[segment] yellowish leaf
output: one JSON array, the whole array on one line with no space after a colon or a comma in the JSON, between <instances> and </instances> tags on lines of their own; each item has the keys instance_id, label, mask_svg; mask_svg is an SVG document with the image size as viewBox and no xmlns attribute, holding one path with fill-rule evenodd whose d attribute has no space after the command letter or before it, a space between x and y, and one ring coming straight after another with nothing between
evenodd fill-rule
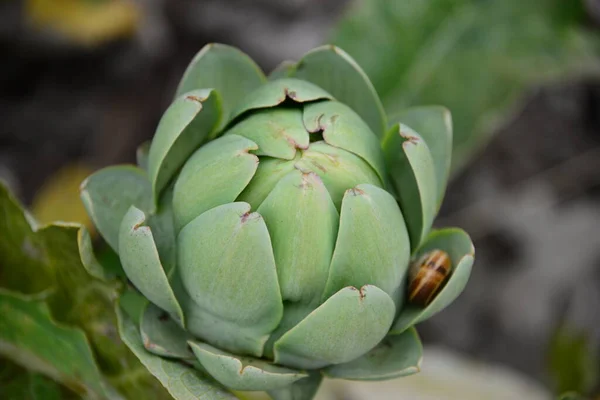
<instances>
[{"instance_id":1,"label":"yellowish leaf","mask_svg":"<svg viewBox=\"0 0 600 400\"><path fill-rule=\"evenodd\" d=\"M79 192L79 186L83 180L93 172L93 169L83 164L71 164L64 167L48 178L44 184L37 193L33 201L32 208L33 214L40 223L47 224L57 221L73 222L77 222L86 226L92 235L95 234L95 229L93 224L89 218L80 199Z\"/></svg>"},{"instance_id":2,"label":"yellowish leaf","mask_svg":"<svg viewBox=\"0 0 600 400\"><path fill-rule=\"evenodd\" d=\"M53 32L71 42L86 46L98 45L116 39L131 36L135 31L140 19L140 9L130 1L122 0L27 0L25 10L30 24L35 29Z\"/></svg>"}]
</instances>

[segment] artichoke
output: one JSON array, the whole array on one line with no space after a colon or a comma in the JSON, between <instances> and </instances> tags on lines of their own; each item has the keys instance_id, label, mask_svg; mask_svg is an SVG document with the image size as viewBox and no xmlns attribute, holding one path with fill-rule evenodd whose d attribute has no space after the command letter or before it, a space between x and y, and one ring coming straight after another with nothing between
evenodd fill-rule
<instances>
[{"instance_id":1,"label":"artichoke","mask_svg":"<svg viewBox=\"0 0 600 400\"><path fill-rule=\"evenodd\" d=\"M138 166L112 166L96 172L82 184L81 197L100 234L118 254L125 276L147 302L140 316L132 320L144 351L129 344L140 358L144 352L189 367L207 383L231 390L268 391L274 399L312 399L323 376L356 380L383 380L419 372L422 348L414 326L438 312L458 297L469 277L475 253L468 235L459 229L430 230L441 203L449 173L452 146L451 118L446 108L431 106L405 109L387 121L380 99L362 69L341 49L328 45L308 52L298 63L285 62L266 78L256 64L238 49L214 43L203 48L190 63L179 85L175 99L162 116L152 142L138 150ZM409 263L432 250L444 251L452 262L452 271L432 300L420 305L408 302ZM177 391L161 380L176 397Z\"/></svg>"}]
</instances>

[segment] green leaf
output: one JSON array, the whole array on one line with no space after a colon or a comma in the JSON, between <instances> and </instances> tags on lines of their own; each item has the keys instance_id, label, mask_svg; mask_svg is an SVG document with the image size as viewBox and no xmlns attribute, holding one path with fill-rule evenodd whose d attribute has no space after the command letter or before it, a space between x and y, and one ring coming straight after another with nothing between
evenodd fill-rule
<instances>
[{"instance_id":1,"label":"green leaf","mask_svg":"<svg viewBox=\"0 0 600 400\"><path fill-rule=\"evenodd\" d=\"M464 164L469 156L487 141L499 122L513 114L516 102L530 89L542 83L588 74L598 75L600 68L598 56L598 35L586 30L587 23L586 16L581 12L577 18L565 10L581 7L580 2L567 2L560 0L521 1L517 0L489 1L467 0L396 1L382 0L356 2L332 33L332 41L353 56L371 79L382 99L387 112L391 115L407 107L425 104L440 104L449 108L453 116L455 127L453 165L454 170Z\"/></svg>"},{"instance_id":2,"label":"green leaf","mask_svg":"<svg viewBox=\"0 0 600 400\"><path fill-rule=\"evenodd\" d=\"M330 145L322 141L312 143L309 149L302 152L302 158L295 163L295 167L303 172L314 172L320 177L328 190L331 197L337 209L341 209L342 200L346 190L350 189L359 184L368 183L377 186L382 186L382 182L373 169L361 158L345 150Z\"/></svg>"},{"instance_id":3,"label":"green leaf","mask_svg":"<svg viewBox=\"0 0 600 400\"><path fill-rule=\"evenodd\" d=\"M399 335L391 335L387 337L375 348L361 357L344 364L335 365L326 368L323 372L326 377L352 380L360 380L369 381L386 380L414 374L419 372L422 358L422 345L415 329L411 328Z\"/></svg>"},{"instance_id":4,"label":"green leaf","mask_svg":"<svg viewBox=\"0 0 600 400\"><path fill-rule=\"evenodd\" d=\"M427 306L423 307L408 305L401 311L390 332L392 334L400 334L410 327L431 317L439 312L453 302L464 289L469 278L474 260L475 251L470 238L463 230L456 228L446 228L434 231L427 237L422 246L417 249L413 259L418 259L424 254L432 250L439 249L448 253L452 262L452 271L444 287Z\"/></svg>"},{"instance_id":5,"label":"green leaf","mask_svg":"<svg viewBox=\"0 0 600 400\"><path fill-rule=\"evenodd\" d=\"M0 321L0 354L11 359L24 367L44 374L63 384L75 392L85 396L96 397L105 397L107 393L102 383L103 379L97 366L88 341L83 331L59 324L51 317L49 309L42 296L37 298L26 296L0 289L0 313L2 317Z\"/></svg>"},{"instance_id":6,"label":"green leaf","mask_svg":"<svg viewBox=\"0 0 600 400\"><path fill-rule=\"evenodd\" d=\"M4 186L0 185L0 263L0 285L12 290L31 295L44 291L48 294L46 301L53 319L63 326L86 334L102 373L110 383L128 398L146 398L149 392L158 399L165 399L157 382L143 368L116 335L115 328L116 322L113 305L120 283L115 281L103 282L92 277L82 265L80 254L90 250L78 250L78 242L86 242L84 231L80 225L64 223L39 227L10 195ZM35 343L40 339L36 336L22 336L19 340ZM97 269L98 277L114 277L113 273L105 269L104 273ZM29 350L16 348L16 354L29 354ZM55 342L60 339L46 336L42 339ZM96 259L90 252L87 257Z\"/></svg>"},{"instance_id":7,"label":"green leaf","mask_svg":"<svg viewBox=\"0 0 600 400\"><path fill-rule=\"evenodd\" d=\"M423 138L430 150L435 168L437 187L437 205L436 212L440 208L446 190L446 186L449 178L452 155L452 118L450 113L445 107L437 106L422 106L420 107L411 107L399 113L390 120L391 124L401 123L408 126L418 133Z\"/></svg>"},{"instance_id":8,"label":"green leaf","mask_svg":"<svg viewBox=\"0 0 600 400\"><path fill-rule=\"evenodd\" d=\"M282 104L285 100L290 100L298 103L302 103L325 99L332 99L331 95L319 87L309 82L291 78L285 78L269 82L256 90L246 95L238 105L232 115L232 120L238 117L247 111L265 108L270 108Z\"/></svg>"},{"instance_id":9,"label":"green leaf","mask_svg":"<svg viewBox=\"0 0 600 400\"><path fill-rule=\"evenodd\" d=\"M271 81L277 80L279 79L292 77L295 71L296 63L292 61L287 60L280 63L268 76L268 80Z\"/></svg>"},{"instance_id":10,"label":"green leaf","mask_svg":"<svg viewBox=\"0 0 600 400\"><path fill-rule=\"evenodd\" d=\"M119 333L122 339L129 348L142 363L163 385L176 400L236 400L236 397L214 382L210 379L191 367L179 362L169 360L148 352L144 347L140 337L140 333L130 318L122 312L118 305L116 309L118 323Z\"/></svg>"},{"instance_id":11,"label":"green leaf","mask_svg":"<svg viewBox=\"0 0 600 400\"><path fill-rule=\"evenodd\" d=\"M309 378L302 379L286 387L279 389L269 391L268 393L273 400L312 400L316 394L323 379L322 375L317 371L310 372Z\"/></svg>"},{"instance_id":12,"label":"green leaf","mask_svg":"<svg viewBox=\"0 0 600 400\"><path fill-rule=\"evenodd\" d=\"M561 394L558 398L558 400L590 400L576 392L568 392Z\"/></svg>"},{"instance_id":13,"label":"green leaf","mask_svg":"<svg viewBox=\"0 0 600 400\"><path fill-rule=\"evenodd\" d=\"M176 321L169 317L167 313L151 303L148 303L145 308L141 316L140 331L144 347L149 351L163 357L187 359L193 358L193 354L188 347L187 341L192 339L191 335L184 330Z\"/></svg>"},{"instance_id":14,"label":"green leaf","mask_svg":"<svg viewBox=\"0 0 600 400\"><path fill-rule=\"evenodd\" d=\"M384 139L382 145L390 179L404 216L410 237L411 250L417 248L429 231L437 211L437 185L433 158L428 146L421 136L410 128L403 125L396 125L389 130Z\"/></svg>"},{"instance_id":15,"label":"green leaf","mask_svg":"<svg viewBox=\"0 0 600 400\"><path fill-rule=\"evenodd\" d=\"M0 358L0 393L3 400L64 400L77 398L75 394L70 392L62 387L57 382L38 373L28 371L20 367L5 359Z\"/></svg>"},{"instance_id":16,"label":"green leaf","mask_svg":"<svg viewBox=\"0 0 600 400\"><path fill-rule=\"evenodd\" d=\"M340 215L340 224L324 296L326 298L343 288L349 286L360 287L367 284L375 285L388 294L400 309L403 300L410 253L410 245L405 223L401 212L394 198L383 189L367 184L362 184L345 192Z\"/></svg>"},{"instance_id":17,"label":"green leaf","mask_svg":"<svg viewBox=\"0 0 600 400\"><path fill-rule=\"evenodd\" d=\"M327 45L312 50L302 57L295 69L293 76L313 83L332 94L337 100L353 109L379 138L383 137L387 127L386 116L380 99L375 89L367 76L354 59L341 49L331 45Z\"/></svg>"},{"instance_id":18,"label":"green leaf","mask_svg":"<svg viewBox=\"0 0 600 400\"><path fill-rule=\"evenodd\" d=\"M31 216L23 210L16 200L9 192L7 188L0 182L0 225L0 277L0 285L7 288L33 294L47 289L50 281L54 280L53 271L47 254L45 240L35 233L38 226Z\"/></svg>"},{"instance_id":19,"label":"green leaf","mask_svg":"<svg viewBox=\"0 0 600 400\"><path fill-rule=\"evenodd\" d=\"M264 200L283 177L294 170L295 166L295 161L284 160L275 158L265 157L261 157L259 164L254 177L246 187L242 193L238 196L237 201L249 203L253 209L258 209Z\"/></svg>"},{"instance_id":20,"label":"green leaf","mask_svg":"<svg viewBox=\"0 0 600 400\"><path fill-rule=\"evenodd\" d=\"M233 202L248 184L254 175L258 166L258 157L249 151L258 149L256 143L244 137L236 135L226 135L210 142L196 151L187 161L175 183L173 199L173 209L176 225L178 231L195 218L211 208L224 204Z\"/></svg>"},{"instance_id":21,"label":"green leaf","mask_svg":"<svg viewBox=\"0 0 600 400\"><path fill-rule=\"evenodd\" d=\"M198 337L225 350L262 357L264 344L270 332L274 330L281 320L283 308L271 242L265 222L259 214L251 212L248 203L230 203L210 209L199 216L183 228L178 237L178 269L183 287L195 305L192 316L186 314L188 330Z\"/></svg>"},{"instance_id":22,"label":"green leaf","mask_svg":"<svg viewBox=\"0 0 600 400\"><path fill-rule=\"evenodd\" d=\"M314 173L304 174L296 169L284 177L256 211L264 218L271 238L279 282L283 299L292 302L301 302L305 305L319 303L327 280L339 222L338 213L321 179Z\"/></svg>"},{"instance_id":23,"label":"green leaf","mask_svg":"<svg viewBox=\"0 0 600 400\"><path fill-rule=\"evenodd\" d=\"M252 59L236 48L221 44L211 44L205 45L189 64L179 84L177 91L177 97L192 90L207 88L214 88L222 98L223 118L221 122L221 127L230 119L232 111L240 99L256 89L266 81L264 74Z\"/></svg>"},{"instance_id":24,"label":"green leaf","mask_svg":"<svg viewBox=\"0 0 600 400\"><path fill-rule=\"evenodd\" d=\"M599 368L598 359L588 336L585 331L578 331L566 325L562 325L557 328L553 334L549 345L548 364L549 371L553 381L555 390L558 393L569 391L575 391L581 393L587 393L597 385L599 377Z\"/></svg>"},{"instance_id":25,"label":"green leaf","mask_svg":"<svg viewBox=\"0 0 600 400\"><path fill-rule=\"evenodd\" d=\"M143 142L140 146L139 145L136 151L136 162L139 167L144 171L148 171L148 162L149 154L151 143L151 141L145 141L147 142Z\"/></svg>"},{"instance_id":26,"label":"green leaf","mask_svg":"<svg viewBox=\"0 0 600 400\"><path fill-rule=\"evenodd\" d=\"M132 206L123 219L119 236L120 258L124 271L135 286L146 298L169 313L182 324L184 323L183 313L169 282L166 271L163 267L154 238L152 230L147 224L147 217L144 212Z\"/></svg>"},{"instance_id":27,"label":"green leaf","mask_svg":"<svg viewBox=\"0 0 600 400\"><path fill-rule=\"evenodd\" d=\"M116 271L110 271L101 264L95 256L91 238L87 229L83 225L78 232L77 237L80 258L83 265L87 272L93 277L104 281L108 281L116 277Z\"/></svg>"},{"instance_id":28,"label":"green leaf","mask_svg":"<svg viewBox=\"0 0 600 400\"><path fill-rule=\"evenodd\" d=\"M251 114L229 129L226 134L234 134L245 137L258 145L258 149L253 153L257 155L267 156L290 160L294 159L298 148L304 150L309 147L309 135L303 123L301 110L293 108L276 108L270 109L260 110Z\"/></svg>"},{"instance_id":29,"label":"green leaf","mask_svg":"<svg viewBox=\"0 0 600 400\"><path fill-rule=\"evenodd\" d=\"M151 212L154 208L152 204L152 193L150 183L144 171L136 167L123 165L107 167L89 176L81 185L81 198L87 211L99 232L109 245L118 252L119 231L122 219L132 205L146 212Z\"/></svg>"},{"instance_id":30,"label":"green leaf","mask_svg":"<svg viewBox=\"0 0 600 400\"><path fill-rule=\"evenodd\" d=\"M252 391L262 391L276 389L289 385L300 379L307 377L308 375L302 372L282 367L257 359L247 357L241 358L213 347L207 344L198 342L189 342L194 353L204 368L217 380L226 387L233 390Z\"/></svg>"},{"instance_id":31,"label":"green leaf","mask_svg":"<svg viewBox=\"0 0 600 400\"><path fill-rule=\"evenodd\" d=\"M383 156L378 138L354 111L348 106L336 101L324 101L304 106L303 120L307 130L312 133L320 132L325 142L331 145L348 151L360 157L368 163L377 173L382 182L386 180L385 168Z\"/></svg>"},{"instance_id":32,"label":"green leaf","mask_svg":"<svg viewBox=\"0 0 600 400\"><path fill-rule=\"evenodd\" d=\"M275 363L302 369L316 369L331 364L345 363L364 354L373 348L384 338L390 327L395 314L395 308L394 303L388 295L376 286L366 285L359 289L350 286L342 289L331 297L293 328L276 341L274 347Z\"/></svg>"},{"instance_id":33,"label":"green leaf","mask_svg":"<svg viewBox=\"0 0 600 400\"><path fill-rule=\"evenodd\" d=\"M200 145L213 137L221 117L221 101L216 91L208 89L201 89L188 92L175 100L163 114L152 141L148 157L148 170L155 202L158 202L161 192L188 158Z\"/></svg>"},{"instance_id":34,"label":"green leaf","mask_svg":"<svg viewBox=\"0 0 600 400\"><path fill-rule=\"evenodd\" d=\"M39 227L10 195L5 187L0 184L0 207L3 211L0 215L0 253L0 280L2 287L25 294L36 294L43 291L49 291L48 304L53 312L53 317L59 322L82 327L90 336L93 343L108 342L106 347L98 350L102 362L114 366L113 352L118 352L119 346L112 342L107 332L112 328L112 301L119 286L116 282L103 283L91 277L82 266L78 241L86 233L80 225L64 223ZM105 275L96 264L98 276Z\"/></svg>"}]
</instances>

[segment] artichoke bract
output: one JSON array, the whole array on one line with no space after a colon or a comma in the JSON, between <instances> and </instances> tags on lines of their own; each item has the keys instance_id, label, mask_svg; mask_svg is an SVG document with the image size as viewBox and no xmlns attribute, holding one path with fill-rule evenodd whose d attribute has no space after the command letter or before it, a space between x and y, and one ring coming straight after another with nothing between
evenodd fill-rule
<instances>
[{"instance_id":1,"label":"artichoke bract","mask_svg":"<svg viewBox=\"0 0 600 400\"><path fill-rule=\"evenodd\" d=\"M204 379L231 390L268 391L274 399L312 399L323 376L356 380L383 380L419 372L422 348L414 326L443 309L459 295L468 280L475 253L468 235L459 229L430 229L443 198L451 162L452 134L450 113L442 107L428 106L404 109L388 120L374 88L357 64L339 48L327 45L307 53L298 63L284 63L267 78L250 58L235 48L212 43L200 51L190 64L179 85L175 99L162 116L151 144L139 148L137 166L115 166L98 171L82 184L82 200L103 238L118 254L126 277L148 302L139 319L131 321L147 353L166 359L180 359ZM431 302L424 306L407 303L410 261L432 250L446 251L452 263L452 273ZM162 380L175 397L178 393Z\"/></svg>"}]
</instances>

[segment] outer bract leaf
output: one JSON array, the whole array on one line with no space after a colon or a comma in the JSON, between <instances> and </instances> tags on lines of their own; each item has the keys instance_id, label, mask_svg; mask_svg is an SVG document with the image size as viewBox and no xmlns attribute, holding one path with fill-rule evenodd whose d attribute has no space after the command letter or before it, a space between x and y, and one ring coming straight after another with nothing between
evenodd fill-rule
<instances>
[{"instance_id":1,"label":"outer bract leaf","mask_svg":"<svg viewBox=\"0 0 600 400\"><path fill-rule=\"evenodd\" d=\"M148 159L148 172L152 185L155 202L157 202L161 192L179 169L186 161L196 148L209 139L216 130L221 117L221 103L216 91L208 89L202 89L189 92L178 98L172 103L162 116L151 144Z\"/></svg>"},{"instance_id":2,"label":"outer bract leaf","mask_svg":"<svg viewBox=\"0 0 600 400\"><path fill-rule=\"evenodd\" d=\"M253 209L258 209L261 204L281 179L290 172L294 170L295 161L276 159L278 158L261 157L256 173L250 183L238 197L237 201L249 203ZM297 160L300 155L297 155Z\"/></svg>"},{"instance_id":3,"label":"outer bract leaf","mask_svg":"<svg viewBox=\"0 0 600 400\"><path fill-rule=\"evenodd\" d=\"M114 277L115 276L105 269L98 261L95 256L90 235L87 229L82 226L77 234L77 239L80 257L82 264L88 273L95 278L106 281Z\"/></svg>"},{"instance_id":4,"label":"outer bract leaf","mask_svg":"<svg viewBox=\"0 0 600 400\"><path fill-rule=\"evenodd\" d=\"M341 148L361 157L376 171L380 179L384 182L385 172L385 164L379 141L367 124L348 106L336 101L326 101L305 105L303 118L306 128L311 132L321 132L326 143Z\"/></svg>"},{"instance_id":5,"label":"outer bract leaf","mask_svg":"<svg viewBox=\"0 0 600 400\"><path fill-rule=\"evenodd\" d=\"M193 338L175 322L167 313L151 303L148 303L142 314L140 326L140 331L143 344L148 351L161 356L173 358L190 359L194 357L190 349L188 348L187 341Z\"/></svg>"},{"instance_id":6,"label":"outer bract leaf","mask_svg":"<svg viewBox=\"0 0 600 400\"><path fill-rule=\"evenodd\" d=\"M279 79L292 77L295 71L296 67L296 62L287 60L280 63L268 76L268 80L273 81Z\"/></svg>"},{"instance_id":7,"label":"outer bract leaf","mask_svg":"<svg viewBox=\"0 0 600 400\"><path fill-rule=\"evenodd\" d=\"M255 143L243 137L236 135L226 135L207 144L196 151L186 163L175 183L173 202L174 216L178 230L207 210L220 205L233 202L249 183L258 167L258 157L248 152L258 148Z\"/></svg>"},{"instance_id":8,"label":"outer bract leaf","mask_svg":"<svg viewBox=\"0 0 600 400\"><path fill-rule=\"evenodd\" d=\"M258 359L248 358L241 358L218 349L207 344L196 342L188 342L194 353L204 368L218 381L226 387L233 390L252 391L262 391L275 389L287 386L302 378L308 377L308 375L299 371L274 365Z\"/></svg>"},{"instance_id":9,"label":"outer bract leaf","mask_svg":"<svg viewBox=\"0 0 600 400\"><path fill-rule=\"evenodd\" d=\"M415 259L429 251L436 249L440 249L445 251L449 254L452 261L452 271L448 280L443 288L429 304L424 308L411 305L404 308L401 312L394 324L391 330L391 334L398 334L410 327L431 317L452 303L464 289L469 278L474 260L474 248L470 238L463 230L456 228L447 228L432 232L415 254Z\"/></svg>"},{"instance_id":10,"label":"outer bract leaf","mask_svg":"<svg viewBox=\"0 0 600 400\"><path fill-rule=\"evenodd\" d=\"M132 287L127 287L120 295L118 299L119 304L121 308L132 320L137 327L139 327L141 323L142 317L149 303L149 302L145 297Z\"/></svg>"},{"instance_id":11,"label":"outer bract leaf","mask_svg":"<svg viewBox=\"0 0 600 400\"><path fill-rule=\"evenodd\" d=\"M253 348L257 354L262 349L263 337L258 340L255 338L264 334L258 333L252 327L248 328L233 326L231 322L209 313L192 300L183 285L182 279L176 270L171 280L175 292L179 301L182 306L186 320L186 329L196 337L202 337L204 340L209 341L221 349L227 349L238 354L248 354L247 348Z\"/></svg>"},{"instance_id":12,"label":"outer bract leaf","mask_svg":"<svg viewBox=\"0 0 600 400\"><path fill-rule=\"evenodd\" d=\"M308 304L319 301L326 283L339 221L339 216L326 188L319 177L312 172L307 174L295 170L282 179L258 209L265 221L271 237L277 270L283 299Z\"/></svg>"},{"instance_id":13,"label":"outer bract leaf","mask_svg":"<svg viewBox=\"0 0 600 400\"><path fill-rule=\"evenodd\" d=\"M362 184L346 191L342 204L339 232L336 243L324 297L327 298L342 288L348 286L360 287L367 284L373 284L388 294L400 309L404 295L405 283L410 255L410 243L403 216L394 198L385 190L369 184Z\"/></svg>"},{"instance_id":14,"label":"outer bract leaf","mask_svg":"<svg viewBox=\"0 0 600 400\"><path fill-rule=\"evenodd\" d=\"M147 171L148 169L148 162L149 154L151 143L151 141L146 141L139 146L136 151L136 162L137 164L142 170Z\"/></svg>"},{"instance_id":15,"label":"outer bract leaf","mask_svg":"<svg viewBox=\"0 0 600 400\"><path fill-rule=\"evenodd\" d=\"M360 290L353 287L348 287L340 290L277 341L274 347L275 363L302 369L314 369L321 368L327 365L344 363L361 356L377 345L385 336L394 319L395 311L394 302L385 292L375 286L365 285Z\"/></svg>"},{"instance_id":16,"label":"outer bract leaf","mask_svg":"<svg viewBox=\"0 0 600 400\"><path fill-rule=\"evenodd\" d=\"M43 373L66 386L77 393L92 398L101 398L107 395L100 372L95 362L90 345L84 333L80 329L63 326L54 322L46 303L40 298L30 297L0 289L0 351L0 355L12 360L25 368Z\"/></svg>"},{"instance_id":17,"label":"outer bract leaf","mask_svg":"<svg viewBox=\"0 0 600 400\"><path fill-rule=\"evenodd\" d=\"M304 172L314 172L323 180L337 209L340 209L343 197L346 190L354 187L359 184L368 183L377 186L381 186L382 184L375 171L361 158L345 150L329 145L324 142L316 142L311 144L310 148L303 152L301 159L295 164L296 168Z\"/></svg>"},{"instance_id":18,"label":"outer bract leaf","mask_svg":"<svg viewBox=\"0 0 600 400\"><path fill-rule=\"evenodd\" d=\"M122 219L132 205L146 212L153 211L151 185L143 171L137 167L124 165L105 168L89 176L81 185L80 192L81 198L87 211L101 235L112 248L118 252L119 231Z\"/></svg>"},{"instance_id":19,"label":"outer bract leaf","mask_svg":"<svg viewBox=\"0 0 600 400\"><path fill-rule=\"evenodd\" d=\"M160 259L151 228L145 225L146 219L144 212L132 206L123 219L119 236L120 258L124 270L128 277L140 292L149 300L170 314L183 324L183 313L170 285L167 276Z\"/></svg>"},{"instance_id":20,"label":"outer bract leaf","mask_svg":"<svg viewBox=\"0 0 600 400\"><path fill-rule=\"evenodd\" d=\"M444 107L440 106L423 106L419 107L414 107L403 110L390 120L391 124L401 123L408 126L420 134L427 144L430 150L434 162L437 185L437 209L440 208L445 192L450 172L452 153L452 140L453 136L452 127L452 119L450 111Z\"/></svg>"},{"instance_id":21,"label":"outer bract leaf","mask_svg":"<svg viewBox=\"0 0 600 400\"><path fill-rule=\"evenodd\" d=\"M319 304L305 304L297 302L284 301L284 311L282 319L280 323L277 327L271 334L265 345L263 357L270 359L274 359L274 346L275 342L296 325L310 314Z\"/></svg>"},{"instance_id":22,"label":"outer bract leaf","mask_svg":"<svg viewBox=\"0 0 600 400\"><path fill-rule=\"evenodd\" d=\"M259 214L250 212L250 206L246 203L231 203L214 208L202 214L183 228L178 237L178 268L183 286L196 305L194 322L190 321L188 328L195 335L236 354L245 353L260 357L269 334L281 320L283 308L271 243L265 222Z\"/></svg>"},{"instance_id":23,"label":"outer bract leaf","mask_svg":"<svg viewBox=\"0 0 600 400\"><path fill-rule=\"evenodd\" d=\"M273 400L312 400L315 396L323 379L322 375L317 371L310 372L309 377L300 380L284 388L269 391L268 393Z\"/></svg>"},{"instance_id":24,"label":"outer bract leaf","mask_svg":"<svg viewBox=\"0 0 600 400\"><path fill-rule=\"evenodd\" d=\"M147 224L151 229L162 266L167 276L171 276L176 264L176 235L174 223L173 208L172 202L173 198L173 185L170 185L161 197L158 207L152 215L150 215Z\"/></svg>"},{"instance_id":25,"label":"outer bract leaf","mask_svg":"<svg viewBox=\"0 0 600 400\"><path fill-rule=\"evenodd\" d=\"M431 153L426 143L420 135L407 126L401 125L396 125L387 133L382 145L389 174L404 216L410 237L411 248L415 249L425 237L429 231L437 210L437 186L434 163Z\"/></svg>"},{"instance_id":26,"label":"outer bract leaf","mask_svg":"<svg viewBox=\"0 0 600 400\"><path fill-rule=\"evenodd\" d=\"M172 361L148 352L144 347L140 338L140 334L132 320L117 306L116 309L118 320L119 333L123 341L145 366L163 385L176 400L236 400L235 396L210 379L194 369L176 361Z\"/></svg>"},{"instance_id":27,"label":"outer bract leaf","mask_svg":"<svg viewBox=\"0 0 600 400\"><path fill-rule=\"evenodd\" d=\"M260 110L251 114L242 120L227 131L227 134L234 134L242 136L249 139L258 145L258 150L254 152L256 154L290 160L295 158L297 149L307 149L309 145L309 135L305 128L303 123L301 110L292 108L276 108L270 109Z\"/></svg>"},{"instance_id":28,"label":"outer bract leaf","mask_svg":"<svg viewBox=\"0 0 600 400\"><path fill-rule=\"evenodd\" d=\"M369 381L386 380L414 374L419 372L422 358L422 345L415 329L411 328L399 335L388 336L375 348L361 357L347 363L331 366L327 368L323 371L324 375L331 378L338 378L350 380L360 380Z\"/></svg>"},{"instance_id":29,"label":"outer bract leaf","mask_svg":"<svg viewBox=\"0 0 600 400\"><path fill-rule=\"evenodd\" d=\"M232 115L231 120L250 110L274 107L288 100L298 103L302 103L325 99L334 99L329 93L317 86L309 82L291 78L285 78L269 82L246 96L236 108Z\"/></svg>"},{"instance_id":30,"label":"outer bract leaf","mask_svg":"<svg viewBox=\"0 0 600 400\"><path fill-rule=\"evenodd\" d=\"M177 96L193 90L205 88L213 88L219 93L222 99L223 117L222 124L227 122L233 109L240 99L260 86L266 81L264 74L251 58L236 48L221 44L208 44L196 55L187 68L177 89Z\"/></svg>"},{"instance_id":31,"label":"outer bract leaf","mask_svg":"<svg viewBox=\"0 0 600 400\"><path fill-rule=\"evenodd\" d=\"M326 45L308 52L298 63L293 76L311 82L328 91L339 101L351 107L369 126L378 137L382 137L386 131L387 124L383 106L375 89L367 76L356 62L349 55L339 48L331 45Z\"/></svg>"}]
</instances>

